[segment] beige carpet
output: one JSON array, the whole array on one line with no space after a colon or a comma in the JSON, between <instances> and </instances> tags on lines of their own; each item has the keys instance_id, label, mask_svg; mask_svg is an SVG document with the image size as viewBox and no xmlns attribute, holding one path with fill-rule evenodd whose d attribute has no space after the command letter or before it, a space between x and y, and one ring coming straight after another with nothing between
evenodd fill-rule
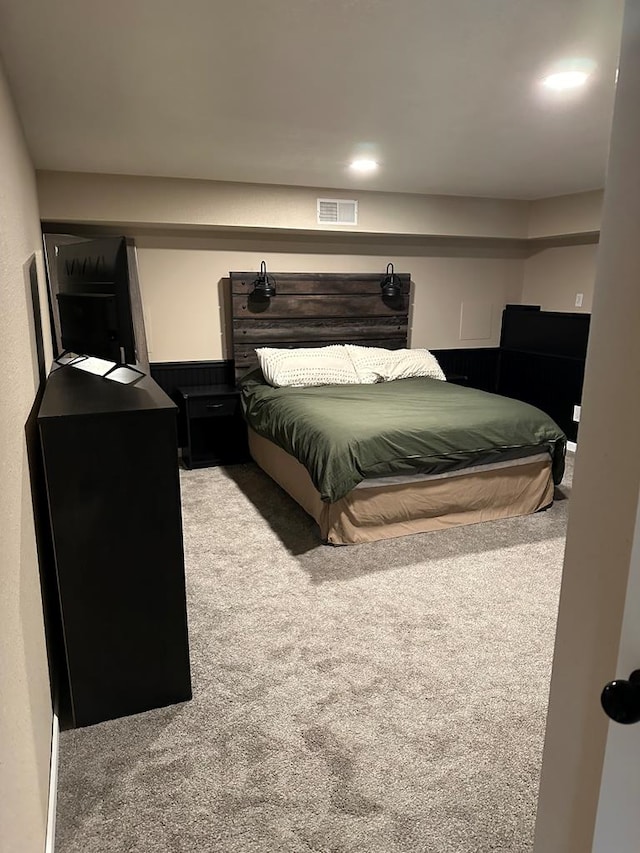
<instances>
[{"instance_id":1,"label":"beige carpet","mask_svg":"<svg viewBox=\"0 0 640 853\"><path fill-rule=\"evenodd\" d=\"M564 541L568 488L564 484L552 509L533 516L343 549L319 545L313 522L260 471L251 465L182 473L194 701L62 734L56 853L206 853L414 853L529 852L531 844Z\"/></svg>"}]
</instances>

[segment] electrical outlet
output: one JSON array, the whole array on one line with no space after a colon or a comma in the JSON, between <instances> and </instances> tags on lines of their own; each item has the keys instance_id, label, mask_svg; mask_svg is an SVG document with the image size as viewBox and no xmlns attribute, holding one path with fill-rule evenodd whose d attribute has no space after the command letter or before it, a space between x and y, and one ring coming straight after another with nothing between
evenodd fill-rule
<instances>
[{"instance_id":1,"label":"electrical outlet","mask_svg":"<svg viewBox=\"0 0 640 853\"><path fill-rule=\"evenodd\" d=\"M584 294L582 293L578 293L576 294L575 303L575 307L582 307Z\"/></svg>"},{"instance_id":2,"label":"electrical outlet","mask_svg":"<svg viewBox=\"0 0 640 853\"><path fill-rule=\"evenodd\" d=\"M573 410L573 421L577 423L580 421L581 409L581 405L574 405Z\"/></svg>"}]
</instances>

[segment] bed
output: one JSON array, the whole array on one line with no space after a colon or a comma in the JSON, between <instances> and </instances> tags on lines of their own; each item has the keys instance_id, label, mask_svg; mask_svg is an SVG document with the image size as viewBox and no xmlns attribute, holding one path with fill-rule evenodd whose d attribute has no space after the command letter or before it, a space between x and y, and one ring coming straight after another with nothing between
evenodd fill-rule
<instances>
[{"instance_id":1,"label":"bed","mask_svg":"<svg viewBox=\"0 0 640 853\"><path fill-rule=\"evenodd\" d=\"M552 504L555 484L561 482L566 438L554 422L538 410L517 401L426 377L375 382L313 387L272 387L257 365L259 348L314 348L338 345L353 348L401 350L408 347L408 318L413 286L410 273L398 273L399 294L389 299L381 289L381 275L368 273L273 273L276 294L270 299L254 298L256 272L231 272L229 299L234 363L248 428L250 453L257 464L317 521L323 541L333 544L354 544L536 512Z\"/></svg>"},{"instance_id":2,"label":"bed","mask_svg":"<svg viewBox=\"0 0 640 853\"><path fill-rule=\"evenodd\" d=\"M250 453L256 462L317 521L323 541L333 544L354 544L532 513L552 505L555 486L563 477L566 439L555 423L541 411L522 402L430 378L420 377L373 384L331 385L316 387L272 387L257 367L240 380L242 406L248 424Z\"/></svg>"}]
</instances>

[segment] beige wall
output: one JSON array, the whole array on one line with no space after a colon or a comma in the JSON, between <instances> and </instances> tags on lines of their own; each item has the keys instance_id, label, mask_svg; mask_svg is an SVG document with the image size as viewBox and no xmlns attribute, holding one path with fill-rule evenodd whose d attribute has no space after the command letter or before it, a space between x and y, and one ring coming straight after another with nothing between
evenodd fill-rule
<instances>
[{"instance_id":1,"label":"beige wall","mask_svg":"<svg viewBox=\"0 0 640 853\"><path fill-rule=\"evenodd\" d=\"M522 299L523 303L540 304L544 310L591 312L596 266L597 242L587 244L558 246L537 251L525 260L524 269ZM529 217L529 236L532 240L560 235L593 234L599 231L602 213L603 191L590 192L539 200L531 203ZM577 293L583 293L583 303L581 307L575 306Z\"/></svg>"},{"instance_id":2,"label":"beige wall","mask_svg":"<svg viewBox=\"0 0 640 853\"><path fill-rule=\"evenodd\" d=\"M343 254L276 250L282 246L274 245L267 253L224 249L224 240L192 240L176 238L139 238L137 242L140 280L150 361L168 361L217 359L231 356L223 318L220 297L222 282L232 270L258 270L261 260L266 258L269 270L284 272L381 272L381 277L389 260L393 261L397 272L411 272L414 284L414 296L411 315L411 345L431 348L493 346L499 342L501 312L505 302L520 301L524 261L516 258L483 258L460 256L422 256Z\"/></svg>"},{"instance_id":3,"label":"beige wall","mask_svg":"<svg viewBox=\"0 0 640 853\"><path fill-rule=\"evenodd\" d=\"M111 226L136 236L142 296L151 361L218 359L231 354L221 321L220 282L232 270L257 270L263 257L272 271L383 271L392 259L397 270L412 273L415 284L411 344L433 348L495 346L499 340L501 310L506 302L530 301L552 310L575 310L575 293L584 293L583 311L590 310L596 248L590 245L543 249L523 260L536 246L527 239L598 231L603 193L593 192L529 202L368 192L352 192L178 179L42 172L36 177L43 220ZM359 199L359 226L352 228L316 225L315 198L325 196Z\"/></svg>"},{"instance_id":4,"label":"beige wall","mask_svg":"<svg viewBox=\"0 0 640 853\"><path fill-rule=\"evenodd\" d=\"M0 549L0 852L5 853L42 853L45 839L52 716L37 560L26 453L24 427L36 393L37 374L27 269L32 254L41 248L35 179L1 65L0 68L0 311L0 340L2 367L0 374L0 424L2 471L0 502L2 541Z\"/></svg>"},{"instance_id":5,"label":"beige wall","mask_svg":"<svg viewBox=\"0 0 640 853\"><path fill-rule=\"evenodd\" d=\"M552 248L541 251L526 259L524 266L522 298L523 303L540 304L544 310L582 312L591 312L596 266L597 244L588 244ZM583 303L581 308L575 305L577 293L583 293Z\"/></svg>"},{"instance_id":6,"label":"beige wall","mask_svg":"<svg viewBox=\"0 0 640 853\"><path fill-rule=\"evenodd\" d=\"M199 228L275 229L307 231L422 235L525 239L588 233L600 230L603 191L599 190L532 201L524 201L322 189L181 179L42 171L36 173L42 218L50 221L137 226L165 226ZM336 198L356 198L359 203L359 221L356 227L317 225L316 220L316 198L325 196Z\"/></svg>"},{"instance_id":7,"label":"beige wall","mask_svg":"<svg viewBox=\"0 0 640 853\"><path fill-rule=\"evenodd\" d=\"M580 234L599 231L602 213L603 195L603 190L594 191L537 200L530 203L529 214L528 237L533 238L538 238L551 236Z\"/></svg>"},{"instance_id":8,"label":"beige wall","mask_svg":"<svg viewBox=\"0 0 640 853\"><path fill-rule=\"evenodd\" d=\"M45 171L38 173L38 189L42 219L65 222L89 222L93 224L124 224L128 226L167 225L175 227L301 229L312 231L422 235L517 238L527 238L529 208L527 202L521 201L322 189L165 178L101 175ZM318 197L358 199L359 225L350 227L318 225L316 221L316 201Z\"/></svg>"}]
</instances>

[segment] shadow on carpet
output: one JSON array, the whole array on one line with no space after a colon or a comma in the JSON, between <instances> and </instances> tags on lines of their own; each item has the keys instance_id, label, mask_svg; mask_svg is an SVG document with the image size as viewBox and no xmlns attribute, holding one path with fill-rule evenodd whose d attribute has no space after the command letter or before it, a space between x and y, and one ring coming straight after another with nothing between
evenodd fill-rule
<instances>
[{"instance_id":1,"label":"shadow on carpet","mask_svg":"<svg viewBox=\"0 0 640 853\"><path fill-rule=\"evenodd\" d=\"M567 458L567 469L563 483L555 489L553 507L531 516L459 527L348 547L353 552L348 559L339 553L343 547L322 546L318 526L291 497L254 464L233 466L226 469L226 474L239 488L289 552L297 557L301 567L308 572L313 582L332 582L349 579L360 574L411 564L422 559L441 559L456 554L480 554L517 544L532 543L563 535L566 527L566 501L570 494L574 458L570 454Z\"/></svg>"}]
</instances>

